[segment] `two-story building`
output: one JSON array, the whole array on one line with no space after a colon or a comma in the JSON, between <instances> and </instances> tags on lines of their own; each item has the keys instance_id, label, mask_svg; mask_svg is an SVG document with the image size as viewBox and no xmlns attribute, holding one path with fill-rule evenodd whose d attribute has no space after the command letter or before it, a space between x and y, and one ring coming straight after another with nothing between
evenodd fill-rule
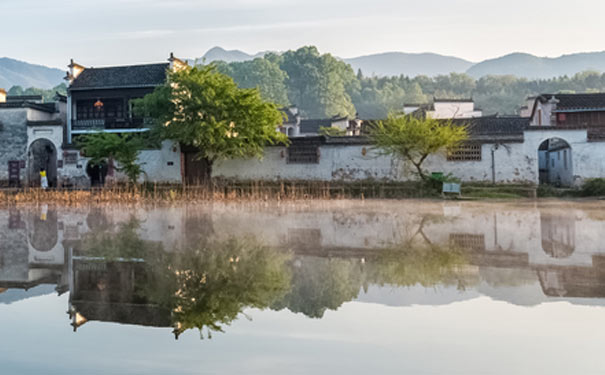
<instances>
[{"instance_id":1,"label":"two-story building","mask_svg":"<svg viewBox=\"0 0 605 375\"><path fill-rule=\"evenodd\" d=\"M80 181L86 180L93 184L103 184L107 178L118 177L111 166L97 166L89 164L79 151L77 145L77 138L83 135L99 132L124 134L129 133L143 133L149 131L150 120L137 115L133 110L133 101L153 92L155 88L166 83L168 72L184 68L187 64L171 54L167 63L89 68L71 61L66 79L69 83L68 90L65 135L64 156L69 162L65 162L61 172L64 185L81 185ZM171 142L164 142L160 149L143 150L139 157L146 178L151 181L164 182L181 182L181 156L179 147Z\"/></svg>"},{"instance_id":2,"label":"two-story building","mask_svg":"<svg viewBox=\"0 0 605 375\"><path fill-rule=\"evenodd\" d=\"M553 135L542 140L538 147L539 151L539 160L540 182L562 185L574 185L586 178L605 177L605 164L602 160L605 155L605 148L602 147L605 140L605 93L584 93L582 94L542 94L528 100L534 103L528 105L529 110L524 113L529 115L530 124L529 129L538 134L549 134Z\"/></svg>"}]
</instances>

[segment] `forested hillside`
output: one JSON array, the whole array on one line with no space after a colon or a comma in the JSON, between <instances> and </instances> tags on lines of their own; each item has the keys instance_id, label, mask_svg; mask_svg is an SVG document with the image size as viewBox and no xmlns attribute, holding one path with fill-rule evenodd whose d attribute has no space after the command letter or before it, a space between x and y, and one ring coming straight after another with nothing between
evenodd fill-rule
<instances>
[{"instance_id":1,"label":"forested hillside","mask_svg":"<svg viewBox=\"0 0 605 375\"><path fill-rule=\"evenodd\" d=\"M543 93L572 92L590 92L605 91L605 74L588 71L569 76L548 79L530 80L509 75L501 76L486 76L476 79L464 73L454 73L432 77L418 76L369 77L353 70L351 66L329 54L320 54L315 47L304 47L294 51L289 51L280 55L270 53L261 58L233 63L215 62L221 71L232 76L241 87L258 87L265 98L281 105L297 105L306 116L312 118L359 114L362 119L384 118L389 112L402 110L404 103L428 103L434 98L473 98L485 114L517 114L527 96Z\"/></svg>"}]
</instances>

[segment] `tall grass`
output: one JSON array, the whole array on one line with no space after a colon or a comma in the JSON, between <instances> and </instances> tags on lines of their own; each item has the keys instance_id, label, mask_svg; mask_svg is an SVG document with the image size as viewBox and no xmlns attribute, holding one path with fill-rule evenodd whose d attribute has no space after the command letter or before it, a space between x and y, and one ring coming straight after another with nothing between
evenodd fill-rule
<instances>
[{"instance_id":1,"label":"tall grass","mask_svg":"<svg viewBox=\"0 0 605 375\"><path fill-rule=\"evenodd\" d=\"M87 203L144 203L214 201L263 201L308 200L359 199L384 199L437 197L436 192L417 182L395 183L369 181L363 182L355 182L287 181L268 182L264 181L214 181L209 185L174 185L158 184L122 185L84 190L68 189L8 189L0 190L0 205L4 206L25 203L53 203L67 205Z\"/></svg>"}]
</instances>

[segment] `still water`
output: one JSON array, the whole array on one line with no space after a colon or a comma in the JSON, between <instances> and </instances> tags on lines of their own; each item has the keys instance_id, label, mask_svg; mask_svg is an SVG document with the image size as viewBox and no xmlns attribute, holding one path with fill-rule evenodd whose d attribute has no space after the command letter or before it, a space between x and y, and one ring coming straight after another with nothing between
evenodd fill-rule
<instances>
[{"instance_id":1,"label":"still water","mask_svg":"<svg viewBox=\"0 0 605 375\"><path fill-rule=\"evenodd\" d=\"M327 202L272 204L210 204L162 207L113 206L69 208L46 205L0 210L0 331L3 342L0 352L0 373L5 374L419 374L604 374L605 308L605 204L600 202L462 203L418 201L337 201Z\"/></svg>"}]
</instances>

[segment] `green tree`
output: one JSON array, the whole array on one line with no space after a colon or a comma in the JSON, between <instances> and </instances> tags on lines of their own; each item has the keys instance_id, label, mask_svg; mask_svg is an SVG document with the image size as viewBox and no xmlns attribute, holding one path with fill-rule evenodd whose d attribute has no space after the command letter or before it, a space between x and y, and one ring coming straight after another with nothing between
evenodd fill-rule
<instances>
[{"instance_id":1,"label":"green tree","mask_svg":"<svg viewBox=\"0 0 605 375\"><path fill-rule=\"evenodd\" d=\"M451 123L429 118L419 118L412 116L399 116L391 114L386 120L378 121L370 130L370 137L377 148L384 154L390 155L412 164L416 169L418 176L423 180L428 179L422 167L423 163L429 155L434 154L456 148L469 137L465 126L458 126Z\"/></svg>"},{"instance_id":2,"label":"green tree","mask_svg":"<svg viewBox=\"0 0 605 375\"><path fill-rule=\"evenodd\" d=\"M172 140L183 145L195 147L199 152L199 156L207 164L205 182L210 183L213 163L219 159L262 157L265 146L281 143L287 144L287 137L275 130L283 121L283 115L274 104L263 100L258 89L239 89L232 78L220 72L212 65L183 70L170 74L167 84L158 88L151 94L136 102L136 111L147 115L155 120L162 138Z\"/></svg>"},{"instance_id":3,"label":"green tree","mask_svg":"<svg viewBox=\"0 0 605 375\"><path fill-rule=\"evenodd\" d=\"M355 116L356 111L351 98L351 94L358 90L358 81L352 68L347 64L328 54L321 55L316 47L307 46L297 50L284 53L281 62L281 68L287 75L286 83L288 88L289 101L300 109L302 113L311 118L322 118L336 116Z\"/></svg>"},{"instance_id":4,"label":"green tree","mask_svg":"<svg viewBox=\"0 0 605 375\"><path fill-rule=\"evenodd\" d=\"M120 135L112 133L99 132L83 136L81 140L78 141L78 145L87 157L91 158L90 162L95 165L108 164L113 160L117 162L115 166L116 170L125 173L131 182L135 184L142 172L141 164L138 161L139 153L143 146L143 142L140 137L131 135Z\"/></svg>"},{"instance_id":5,"label":"green tree","mask_svg":"<svg viewBox=\"0 0 605 375\"><path fill-rule=\"evenodd\" d=\"M280 67L278 63L268 58L257 58L250 61L227 63L217 63L217 67L219 71L230 76L237 83L240 88L258 88L263 98L280 106L285 106L289 104L285 82L287 75Z\"/></svg>"}]
</instances>

